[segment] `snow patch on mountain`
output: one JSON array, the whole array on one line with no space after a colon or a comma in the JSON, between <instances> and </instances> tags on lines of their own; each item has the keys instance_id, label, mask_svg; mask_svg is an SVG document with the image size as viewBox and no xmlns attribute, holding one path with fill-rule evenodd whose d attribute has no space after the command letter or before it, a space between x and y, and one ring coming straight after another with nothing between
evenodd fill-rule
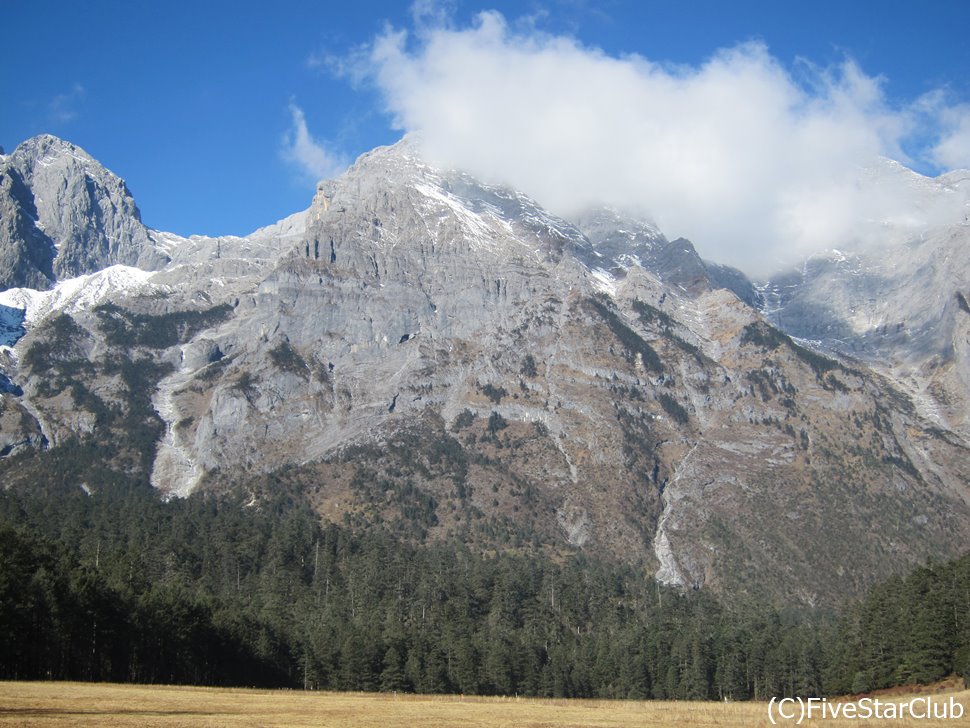
<instances>
[{"instance_id":1,"label":"snow patch on mountain","mask_svg":"<svg viewBox=\"0 0 970 728\"><path fill-rule=\"evenodd\" d=\"M430 200L439 203L453 213L468 231L474 235L474 239L477 243L487 245L493 235L492 229L483 221L482 217L471 212L455 197L430 184L415 184L414 189Z\"/></svg>"},{"instance_id":2,"label":"snow patch on mountain","mask_svg":"<svg viewBox=\"0 0 970 728\"><path fill-rule=\"evenodd\" d=\"M153 273L129 266L114 265L95 273L61 281L51 290L41 291L24 288L15 288L0 292L0 306L24 312L22 323L29 329L53 314L64 312L69 313L88 310L117 296L126 295L145 295L162 292L168 288L149 283Z\"/></svg>"},{"instance_id":3,"label":"snow patch on mountain","mask_svg":"<svg viewBox=\"0 0 970 728\"><path fill-rule=\"evenodd\" d=\"M601 268L593 268L591 272L594 286L597 291L605 293L611 297L615 297L615 278L607 271Z\"/></svg>"}]
</instances>

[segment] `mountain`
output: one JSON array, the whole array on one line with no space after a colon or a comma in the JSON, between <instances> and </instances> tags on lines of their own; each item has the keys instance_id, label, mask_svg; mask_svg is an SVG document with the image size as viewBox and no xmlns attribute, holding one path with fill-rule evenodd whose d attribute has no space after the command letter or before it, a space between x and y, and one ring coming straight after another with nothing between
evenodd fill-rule
<instances>
[{"instance_id":1,"label":"mountain","mask_svg":"<svg viewBox=\"0 0 970 728\"><path fill-rule=\"evenodd\" d=\"M91 491L104 481L149 482L167 497L198 493L259 493L268 485L305 497L322 519L419 542L464 542L485 553L535 546L554 555L580 551L640 566L666 583L786 604L833 605L881 578L933 557L957 554L970 538L970 461L962 429L932 415L913 389L887 369L794 340L771 323L798 298L778 281L757 291L738 271L702 261L688 240L668 241L654 225L613 210L591 210L570 223L516 191L426 164L411 139L364 154L342 177L321 183L308 209L245 237L185 238L144 228L124 184L71 145L46 137L25 142L2 162L19 195L2 218L1 257L22 262L45 235L52 269L0 294L11 321L0 364L4 375L0 476L7 487L30 488L52 476ZM52 207L39 181L42 159L68 179L91 179ZM940 310L920 308L930 329ZM774 306L767 317L752 305Z\"/></svg>"},{"instance_id":2,"label":"mountain","mask_svg":"<svg viewBox=\"0 0 970 728\"><path fill-rule=\"evenodd\" d=\"M0 287L48 288L58 280L94 272L113 264L126 264L152 270L163 266L169 260L156 247L123 180L107 170L80 148L49 135L29 139L0 161L0 262Z\"/></svg>"},{"instance_id":3,"label":"mountain","mask_svg":"<svg viewBox=\"0 0 970 728\"><path fill-rule=\"evenodd\" d=\"M970 423L967 419L970 372L967 351L970 317L970 267L965 263L970 230L970 173L957 171L932 179L922 177L896 164L886 162L878 176L897 186L906 185L911 209L927 213L946 208L947 217L964 221L956 225L936 225L914 231L912 221L904 218L883 224L886 242L875 247L824 251L811 257L798 269L776 277L759 287L764 315L776 326L824 351L855 358L891 378L908 393L924 418L965 437L970 433Z\"/></svg>"}]
</instances>

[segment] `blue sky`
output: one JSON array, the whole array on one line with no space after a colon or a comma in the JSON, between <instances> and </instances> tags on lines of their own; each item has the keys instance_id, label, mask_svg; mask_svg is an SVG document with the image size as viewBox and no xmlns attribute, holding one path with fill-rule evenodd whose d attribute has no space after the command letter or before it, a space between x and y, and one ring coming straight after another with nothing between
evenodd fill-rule
<instances>
[{"instance_id":1,"label":"blue sky","mask_svg":"<svg viewBox=\"0 0 970 728\"><path fill-rule=\"evenodd\" d=\"M919 99L933 99L935 123L893 136L886 144L898 146L904 161L927 174L947 168L940 159L962 159L956 139L949 154L927 152L944 122L954 129L962 124L970 94L969 2L877 2L660 2L628 0L469 3L313 2L55 2L7 0L0 5L5 48L0 66L0 144L8 151L29 136L48 131L78 144L128 181L147 225L184 234L243 234L307 206L313 193L312 169L334 168L377 145L396 141L403 127L435 135L434 123L421 116L418 100L448 88L435 86L431 39L481 43L481 10L497 10L502 38L489 47L497 53L573 44L571 54L608 61L636 58L657 64L666 80L688 77L721 52L754 41L756 46L741 61L787 75L791 89L809 89L807 97L794 101L803 107L816 100L812 89L833 73L840 88L847 84L846 60L878 89L877 110L866 120L912 118ZM303 152L323 154L314 160L292 148L300 113L310 136ZM396 37L393 55L375 60L374 49ZM414 72L405 80L396 71L402 66ZM501 87L482 90L501 98ZM818 92L831 107L830 92ZM624 114L621 104L608 113Z\"/></svg>"}]
</instances>

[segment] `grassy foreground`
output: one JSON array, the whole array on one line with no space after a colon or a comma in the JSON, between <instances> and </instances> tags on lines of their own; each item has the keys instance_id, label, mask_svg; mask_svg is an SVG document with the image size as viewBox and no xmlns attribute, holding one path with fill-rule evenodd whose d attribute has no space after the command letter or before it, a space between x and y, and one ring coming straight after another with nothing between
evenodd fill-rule
<instances>
[{"instance_id":1,"label":"grassy foreground","mask_svg":"<svg viewBox=\"0 0 970 728\"><path fill-rule=\"evenodd\" d=\"M769 726L766 703L658 702L399 695L258 690L49 682L0 682L0 726L158 726L179 727L204 726L326 726L335 728L405 726L436 728L443 726L495 728L534 728L692 725L697 726ZM848 726L869 725L915 726L953 726L970 724L970 717L959 720L807 720L802 725ZM956 697L970 716L970 691L947 691L934 694L934 699ZM901 702L911 696L894 694L890 699Z\"/></svg>"}]
</instances>

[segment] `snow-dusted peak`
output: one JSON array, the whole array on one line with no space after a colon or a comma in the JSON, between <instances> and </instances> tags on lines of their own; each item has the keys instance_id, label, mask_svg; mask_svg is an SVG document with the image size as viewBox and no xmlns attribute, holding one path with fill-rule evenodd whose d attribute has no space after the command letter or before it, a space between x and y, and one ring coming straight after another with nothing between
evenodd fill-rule
<instances>
[{"instance_id":1,"label":"snow-dusted peak","mask_svg":"<svg viewBox=\"0 0 970 728\"><path fill-rule=\"evenodd\" d=\"M356 233L394 247L412 242L420 245L429 238L437 244L455 244L501 256L526 254L556 259L567 251L583 261L592 256L592 248L582 233L569 223L547 212L528 196L501 185L487 184L463 172L439 168L423 159L419 146L412 137L406 137L396 144L378 148L363 155L341 177L320 183L309 213L309 226L327 226L349 210L367 212Z\"/></svg>"},{"instance_id":2,"label":"snow-dusted peak","mask_svg":"<svg viewBox=\"0 0 970 728\"><path fill-rule=\"evenodd\" d=\"M410 136L406 136L394 144L377 147L360 155L344 174L336 179L341 179L345 177L356 178L363 176L380 176L398 181L408 178L422 177L427 174L434 174L438 171L425 161L421 153L419 144ZM330 179L320 183L324 186Z\"/></svg>"},{"instance_id":3,"label":"snow-dusted peak","mask_svg":"<svg viewBox=\"0 0 970 728\"><path fill-rule=\"evenodd\" d=\"M970 170L962 169L958 169L942 174L935 178L938 183L945 189L958 191L967 194L970 183Z\"/></svg>"},{"instance_id":4,"label":"snow-dusted peak","mask_svg":"<svg viewBox=\"0 0 970 728\"><path fill-rule=\"evenodd\" d=\"M649 251L653 250L667 242L665 237L654 223L648 219L624 213L612 207L601 207L587 210L572 216L572 222L590 239L597 251L612 258L624 253L638 257Z\"/></svg>"},{"instance_id":5,"label":"snow-dusted peak","mask_svg":"<svg viewBox=\"0 0 970 728\"><path fill-rule=\"evenodd\" d=\"M893 244L931 228L965 222L970 211L970 184L966 184L970 172L958 170L933 178L922 175L894 160L882 158L864 170L860 182L867 191L865 198L861 199L858 214L861 219L869 219L875 230L869 233L878 239L866 241L867 246ZM833 241L834 247L843 247L838 241Z\"/></svg>"},{"instance_id":6,"label":"snow-dusted peak","mask_svg":"<svg viewBox=\"0 0 970 728\"><path fill-rule=\"evenodd\" d=\"M171 259L166 268L170 273L178 268L186 266L207 266L217 261L227 262L231 261L261 266L276 259L300 244L306 236L307 221L310 213L309 209L295 213L272 224L258 229L243 237L230 235L214 237L197 235L186 237L170 232L150 230L149 235L155 248Z\"/></svg>"},{"instance_id":7,"label":"snow-dusted peak","mask_svg":"<svg viewBox=\"0 0 970 728\"><path fill-rule=\"evenodd\" d=\"M95 159L79 146L50 134L40 134L24 141L16 147L11 156L35 160L44 165L48 165L63 157L68 157L80 163L98 167L102 167Z\"/></svg>"}]
</instances>

